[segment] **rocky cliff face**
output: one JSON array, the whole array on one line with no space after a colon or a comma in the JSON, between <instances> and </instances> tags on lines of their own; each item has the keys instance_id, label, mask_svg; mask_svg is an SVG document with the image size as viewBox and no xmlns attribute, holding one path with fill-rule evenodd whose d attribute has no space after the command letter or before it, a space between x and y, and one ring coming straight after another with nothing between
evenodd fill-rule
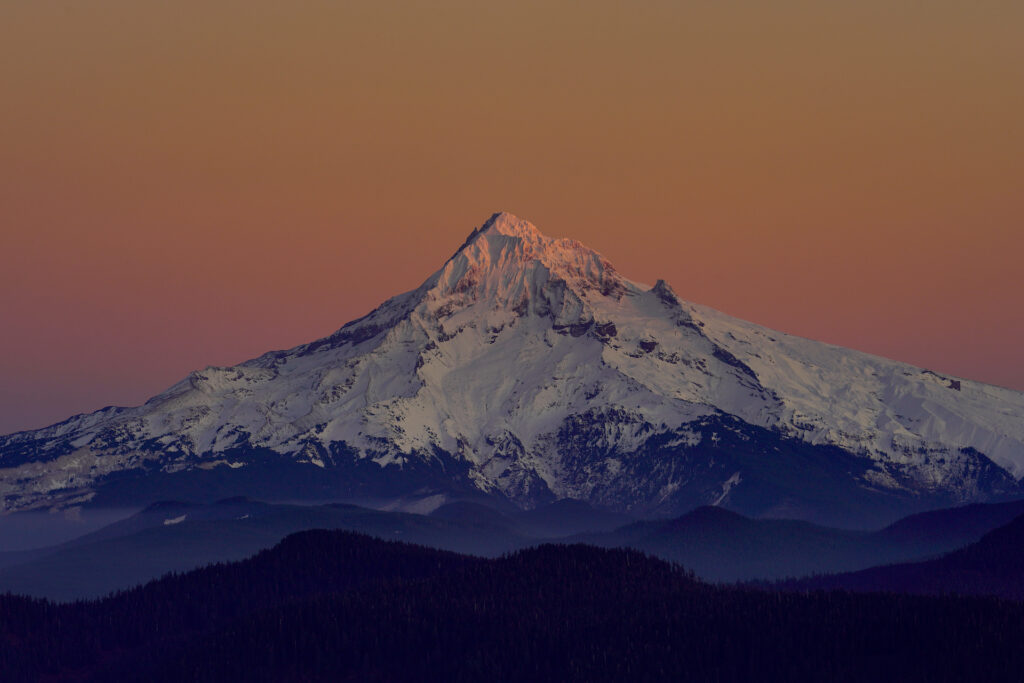
<instances>
[{"instance_id":1,"label":"rocky cliff face","mask_svg":"<svg viewBox=\"0 0 1024 683\"><path fill-rule=\"evenodd\" d=\"M749 514L796 516L841 523L867 523L930 506L1019 494L1024 465L1024 395L773 331L682 301L665 282L643 286L623 278L603 256L572 240L547 238L527 221L499 212L473 233L452 257L417 289L394 298L328 337L231 367L200 370L137 408L110 408L39 430L0 437L0 492L5 510L135 499L184 491L196 496L245 493L277 497L324 497L489 494L525 507L566 496L645 514L675 514L701 504L723 504Z\"/></svg>"}]
</instances>

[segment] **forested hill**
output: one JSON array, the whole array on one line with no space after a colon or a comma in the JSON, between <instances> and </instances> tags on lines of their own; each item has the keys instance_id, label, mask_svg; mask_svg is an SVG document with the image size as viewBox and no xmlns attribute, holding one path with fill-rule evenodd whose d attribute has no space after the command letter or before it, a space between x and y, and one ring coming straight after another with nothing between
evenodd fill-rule
<instances>
[{"instance_id":1,"label":"forested hill","mask_svg":"<svg viewBox=\"0 0 1024 683\"><path fill-rule=\"evenodd\" d=\"M680 567L633 551L547 545L488 561L344 532L311 531L294 535L249 560L171 576L102 601L59 605L12 596L0 597L0 668L5 682L26 680L209 681L236 680L520 681L531 680L899 681L1017 680L1024 665L1024 605L990 600L826 593L806 595L763 592L701 583Z\"/></svg>"}]
</instances>

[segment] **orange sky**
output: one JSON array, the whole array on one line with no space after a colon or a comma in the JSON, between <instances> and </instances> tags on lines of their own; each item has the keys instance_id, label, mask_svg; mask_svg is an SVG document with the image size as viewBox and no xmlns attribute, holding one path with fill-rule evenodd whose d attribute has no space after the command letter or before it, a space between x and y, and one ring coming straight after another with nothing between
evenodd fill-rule
<instances>
[{"instance_id":1,"label":"orange sky","mask_svg":"<svg viewBox=\"0 0 1024 683\"><path fill-rule=\"evenodd\" d=\"M897 358L949 373L1024 389L1021 258L1024 232L1024 2L1010 1L709 2L287 2L6 0L0 14L0 432L43 425L102 405L139 403L199 366L231 363L327 334L391 295L418 285L494 210L510 210L553 235L574 237L601 251L629 278L650 283L665 277L682 297L782 330Z\"/></svg>"}]
</instances>

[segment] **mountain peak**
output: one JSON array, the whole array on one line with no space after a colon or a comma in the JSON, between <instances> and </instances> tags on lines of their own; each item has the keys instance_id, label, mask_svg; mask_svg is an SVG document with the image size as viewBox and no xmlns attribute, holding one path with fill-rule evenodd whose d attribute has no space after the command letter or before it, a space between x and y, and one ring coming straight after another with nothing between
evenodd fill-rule
<instances>
[{"instance_id":1,"label":"mountain peak","mask_svg":"<svg viewBox=\"0 0 1024 683\"><path fill-rule=\"evenodd\" d=\"M495 212L475 233L480 234L486 234L491 233L520 238L532 241L546 241L551 239L541 233L532 223L513 214L503 211Z\"/></svg>"},{"instance_id":2,"label":"mountain peak","mask_svg":"<svg viewBox=\"0 0 1024 683\"><path fill-rule=\"evenodd\" d=\"M541 251L557 241L541 233L532 223L508 212L500 211L493 214L480 226L473 230L452 257L454 259L474 247L484 247L491 251L494 246L500 251L503 247L513 246L528 255Z\"/></svg>"},{"instance_id":3,"label":"mountain peak","mask_svg":"<svg viewBox=\"0 0 1024 683\"><path fill-rule=\"evenodd\" d=\"M503 304L536 295L550 281L559 281L578 291L596 290L606 295L620 296L625 288L625 282L603 256L575 240L551 238L540 232L532 223L507 212L497 212L471 233L465 242L440 271L427 282L432 286L437 284L441 296L473 292L470 298L493 297L496 293Z\"/></svg>"}]
</instances>

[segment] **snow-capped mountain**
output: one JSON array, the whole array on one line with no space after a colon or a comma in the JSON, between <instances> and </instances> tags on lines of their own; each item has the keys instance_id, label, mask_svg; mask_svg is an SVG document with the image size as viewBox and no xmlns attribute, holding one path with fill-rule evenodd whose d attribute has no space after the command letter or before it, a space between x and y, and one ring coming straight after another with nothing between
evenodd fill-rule
<instances>
[{"instance_id":1,"label":"snow-capped mountain","mask_svg":"<svg viewBox=\"0 0 1024 683\"><path fill-rule=\"evenodd\" d=\"M877 522L925 507L1024 494L1024 394L769 330L681 300L663 280L651 287L624 279L602 255L573 240L548 238L523 219L499 212L473 233L448 261L416 290L395 297L328 337L237 365L199 370L138 408L109 408L46 428L0 437L0 492L5 510L144 498L183 491L207 497L228 493L317 498L368 496L488 494L527 507L560 497L647 514L678 514L701 504L722 504L748 514L798 517L850 524Z\"/></svg>"}]
</instances>

